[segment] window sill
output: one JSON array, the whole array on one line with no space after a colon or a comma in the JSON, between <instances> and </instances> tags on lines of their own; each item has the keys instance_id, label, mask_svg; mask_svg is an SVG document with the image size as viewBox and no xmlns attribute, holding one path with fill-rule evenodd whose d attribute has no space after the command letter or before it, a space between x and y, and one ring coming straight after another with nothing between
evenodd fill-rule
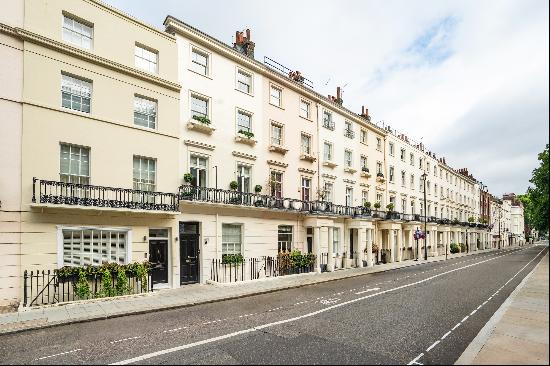
<instances>
[{"instance_id":1,"label":"window sill","mask_svg":"<svg viewBox=\"0 0 550 366\"><path fill-rule=\"evenodd\" d=\"M334 168L338 166L339 165L331 161L324 161L322 165L330 168Z\"/></svg>"},{"instance_id":2,"label":"window sill","mask_svg":"<svg viewBox=\"0 0 550 366\"><path fill-rule=\"evenodd\" d=\"M361 177L369 178L371 177L371 173L363 171L361 173Z\"/></svg>"},{"instance_id":3,"label":"window sill","mask_svg":"<svg viewBox=\"0 0 550 366\"><path fill-rule=\"evenodd\" d=\"M208 79L213 80L213 78L208 75L205 75L198 72L189 68L188 71L189 71L195 74Z\"/></svg>"},{"instance_id":4,"label":"window sill","mask_svg":"<svg viewBox=\"0 0 550 366\"><path fill-rule=\"evenodd\" d=\"M269 103L270 105L279 109L284 110L286 109L282 107L271 103Z\"/></svg>"},{"instance_id":5,"label":"window sill","mask_svg":"<svg viewBox=\"0 0 550 366\"><path fill-rule=\"evenodd\" d=\"M249 138L243 135L238 135L236 136L235 137L235 142L246 144L253 146L257 143L257 140L252 139L254 138Z\"/></svg>"},{"instance_id":6,"label":"window sill","mask_svg":"<svg viewBox=\"0 0 550 366\"><path fill-rule=\"evenodd\" d=\"M353 174L357 172L357 169L355 169L351 167L347 167L343 169L345 170L344 171L348 173Z\"/></svg>"},{"instance_id":7,"label":"window sill","mask_svg":"<svg viewBox=\"0 0 550 366\"><path fill-rule=\"evenodd\" d=\"M387 180L383 177L381 177L377 176L376 179L376 181L382 183L386 181Z\"/></svg>"},{"instance_id":8,"label":"window sill","mask_svg":"<svg viewBox=\"0 0 550 366\"><path fill-rule=\"evenodd\" d=\"M288 152L288 149L286 149L283 147L279 145L270 145L269 147L269 151L275 152L284 155Z\"/></svg>"},{"instance_id":9,"label":"window sill","mask_svg":"<svg viewBox=\"0 0 550 366\"><path fill-rule=\"evenodd\" d=\"M313 122L313 120L309 118L299 115L299 117L310 122Z\"/></svg>"},{"instance_id":10,"label":"window sill","mask_svg":"<svg viewBox=\"0 0 550 366\"><path fill-rule=\"evenodd\" d=\"M300 160L304 160L309 161L312 163L316 161L316 159L313 155L307 154L304 154L300 155Z\"/></svg>"},{"instance_id":11,"label":"window sill","mask_svg":"<svg viewBox=\"0 0 550 366\"><path fill-rule=\"evenodd\" d=\"M195 130L198 132L207 133L205 134L211 135L216 129L207 124L202 123L192 119L190 119L187 124L187 128L191 130Z\"/></svg>"},{"instance_id":12,"label":"window sill","mask_svg":"<svg viewBox=\"0 0 550 366\"><path fill-rule=\"evenodd\" d=\"M235 88L235 91L237 91L246 95L251 96L249 97L254 97L254 94L252 93L248 93L237 88Z\"/></svg>"}]
</instances>

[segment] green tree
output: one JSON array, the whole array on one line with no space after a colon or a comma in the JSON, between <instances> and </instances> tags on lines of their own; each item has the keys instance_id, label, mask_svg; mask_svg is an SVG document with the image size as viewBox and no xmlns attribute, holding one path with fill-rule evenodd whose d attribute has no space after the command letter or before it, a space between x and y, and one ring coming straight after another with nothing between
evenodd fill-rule
<instances>
[{"instance_id":1,"label":"green tree","mask_svg":"<svg viewBox=\"0 0 550 366\"><path fill-rule=\"evenodd\" d=\"M529 187L525 195L520 196L520 199L524 206L524 213L526 220L529 224L540 232L544 232L548 231L549 223L549 145L547 144L544 150L538 154L538 159L540 162L540 166L533 170L530 181L535 187Z\"/></svg>"}]
</instances>

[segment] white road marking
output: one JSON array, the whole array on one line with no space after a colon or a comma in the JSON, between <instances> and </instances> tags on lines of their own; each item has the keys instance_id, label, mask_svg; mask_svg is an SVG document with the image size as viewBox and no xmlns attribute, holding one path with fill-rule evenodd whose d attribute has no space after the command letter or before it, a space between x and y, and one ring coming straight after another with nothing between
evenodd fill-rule
<instances>
[{"instance_id":1,"label":"white road marking","mask_svg":"<svg viewBox=\"0 0 550 366\"><path fill-rule=\"evenodd\" d=\"M176 328L163 331L163 333L168 333L178 331L183 329L187 329L187 327L178 327L180 328Z\"/></svg>"},{"instance_id":2,"label":"white road marking","mask_svg":"<svg viewBox=\"0 0 550 366\"><path fill-rule=\"evenodd\" d=\"M381 289L377 287L375 288L367 289L367 290L355 293L355 295L357 295L369 292L376 291L380 290Z\"/></svg>"},{"instance_id":3,"label":"white road marking","mask_svg":"<svg viewBox=\"0 0 550 366\"><path fill-rule=\"evenodd\" d=\"M428 352L432 349L438 344L440 343L440 340L438 340L435 342L430 346L426 349L426 352Z\"/></svg>"},{"instance_id":4,"label":"white road marking","mask_svg":"<svg viewBox=\"0 0 550 366\"><path fill-rule=\"evenodd\" d=\"M465 316L461 321L461 323L465 322L469 317L469 315Z\"/></svg>"},{"instance_id":5,"label":"white road marking","mask_svg":"<svg viewBox=\"0 0 550 366\"><path fill-rule=\"evenodd\" d=\"M83 350L81 349L76 349L74 350L73 350L56 354L47 356L45 356L35 359L35 361L59 356L76 352Z\"/></svg>"},{"instance_id":6,"label":"white road marking","mask_svg":"<svg viewBox=\"0 0 550 366\"><path fill-rule=\"evenodd\" d=\"M470 316L474 315L477 311L477 309L475 309L468 315Z\"/></svg>"},{"instance_id":7,"label":"white road marking","mask_svg":"<svg viewBox=\"0 0 550 366\"><path fill-rule=\"evenodd\" d=\"M456 330L461 324L462 323L457 323L452 329L452 331Z\"/></svg>"},{"instance_id":8,"label":"white road marking","mask_svg":"<svg viewBox=\"0 0 550 366\"><path fill-rule=\"evenodd\" d=\"M452 331L448 331L448 332L444 334L441 338L441 340L444 340L447 336L451 334Z\"/></svg>"},{"instance_id":9,"label":"white road marking","mask_svg":"<svg viewBox=\"0 0 550 366\"><path fill-rule=\"evenodd\" d=\"M482 304L480 305L475 309L478 310L484 305Z\"/></svg>"},{"instance_id":10,"label":"white road marking","mask_svg":"<svg viewBox=\"0 0 550 366\"><path fill-rule=\"evenodd\" d=\"M112 341L111 340L110 344L113 344L125 341L137 339L142 338L141 336L137 336L135 337L131 337L118 340Z\"/></svg>"},{"instance_id":11,"label":"white road marking","mask_svg":"<svg viewBox=\"0 0 550 366\"><path fill-rule=\"evenodd\" d=\"M422 353L419 355L408 364L409 365L416 364L419 359L425 354L423 353Z\"/></svg>"},{"instance_id":12,"label":"white road marking","mask_svg":"<svg viewBox=\"0 0 550 366\"><path fill-rule=\"evenodd\" d=\"M307 314L270 323L212 338L197 342L190 343L150 353L113 363L115 365L122 365L137 362L186 349L210 343L263 329L315 316L322 313L341 307L387 293L396 291L429 281L447 274L475 266L499 258L499 257L493 258L471 264L434 275L421 280L372 294L333 305L327 307ZM545 250L544 247L541 252Z\"/></svg>"}]
</instances>

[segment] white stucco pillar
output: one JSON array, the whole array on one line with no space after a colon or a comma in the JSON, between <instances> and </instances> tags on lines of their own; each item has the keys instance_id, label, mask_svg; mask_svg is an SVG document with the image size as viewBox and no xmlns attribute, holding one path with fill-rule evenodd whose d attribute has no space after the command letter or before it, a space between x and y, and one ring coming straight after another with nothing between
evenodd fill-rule
<instances>
[{"instance_id":1,"label":"white stucco pillar","mask_svg":"<svg viewBox=\"0 0 550 366\"><path fill-rule=\"evenodd\" d=\"M316 256L317 260L316 261L315 268L315 272L320 273L321 271L321 261L320 240L320 227L314 227L313 246L313 252Z\"/></svg>"},{"instance_id":2,"label":"white stucco pillar","mask_svg":"<svg viewBox=\"0 0 550 366\"><path fill-rule=\"evenodd\" d=\"M362 268L363 266L364 250L366 246L366 241L367 237L366 230L365 228L359 228L358 231L358 236L357 257L357 266L358 268Z\"/></svg>"},{"instance_id":3,"label":"white stucco pillar","mask_svg":"<svg viewBox=\"0 0 550 366\"><path fill-rule=\"evenodd\" d=\"M402 235L402 231L403 230L399 229L397 231L396 229L397 239L397 261L400 262L402 261L402 250L403 246Z\"/></svg>"},{"instance_id":4,"label":"white stucco pillar","mask_svg":"<svg viewBox=\"0 0 550 366\"><path fill-rule=\"evenodd\" d=\"M373 240L373 229L367 229L367 256L366 254L367 262L367 267L371 267L373 264L372 246Z\"/></svg>"},{"instance_id":5,"label":"white stucco pillar","mask_svg":"<svg viewBox=\"0 0 550 366\"><path fill-rule=\"evenodd\" d=\"M327 231L328 237L327 235L328 241L328 252L327 267L327 271L331 272L334 271L334 259L333 254L334 250L333 245L333 238L334 240L333 233L333 227L329 226Z\"/></svg>"},{"instance_id":6,"label":"white stucco pillar","mask_svg":"<svg viewBox=\"0 0 550 366\"><path fill-rule=\"evenodd\" d=\"M416 259L416 244L414 240L414 232L413 230L409 230L409 245L411 248L411 259Z\"/></svg>"},{"instance_id":7,"label":"white stucco pillar","mask_svg":"<svg viewBox=\"0 0 550 366\"><path fill-rule=\"evenodd\" d=\"M440 233L436 230L433 231L434 235L434 239L433 250L434 256L438 256L438 252L439 234Z\"/></svg>"},{"instance_id":8,"label":"white stucco pillar","mask_svg":"<svg viewBox=\"0 0 550 366\"><path fill-rule=\"evenodd\" d=\"M395 262L395 240L394 231L393 229L389 229L388 231L389 241L390 257L390 261L391 263Z\"/></svg>"}]
</instances>

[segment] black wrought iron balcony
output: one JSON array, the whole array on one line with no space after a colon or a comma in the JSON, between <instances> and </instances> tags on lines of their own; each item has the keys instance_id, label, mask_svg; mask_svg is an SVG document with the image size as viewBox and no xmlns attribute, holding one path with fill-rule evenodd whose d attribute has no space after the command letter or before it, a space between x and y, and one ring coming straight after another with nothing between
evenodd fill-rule
<instances>
[{"instance_id":1,"label":"black wrought iron balcony","mask_svg":"<svg viewBox=\"0 0 550 366\"><path fill-rule=\"evenodd\" d=\"M190 185L180 185L178 195L180 200L185 201L190 201L214 203L250 207L254 207L316 215L328 215L354 217L359 217L370 216L370 209L360 206L354 206L338 205L331 202L321 201L306 201L302 200L251 193L203 187L198 187Z\"/></svg>"},{"instance_id":2,"label":"black wrought iron balcony","mask_svg":"<svg viewBox=\"0 0 550 366\"><path fill-rule=\"evenodd\" d=\"M344 129L344 136L349 138L352 139L355 137L355 132L351 129L348 128Z\"/></svg>"},{"instance_id":3,"label":"black wrought iron balcony","mask_svg":"<svg viewBox=\"0 0 550 366\"><path fill-rule=\"evenodd\" d=\"M427 222L433 223L437 223L438 219L437 221L437 217L433 216L429 216L427 219Z\"/></svg>"},{"instance_id":4,"label":"black wrought iron balcony","mask_svg":"<svg viewBox=\"0 0 550 366\"><path fill-rule=\"evenodd\" d=\"M173 193L154 192L130 189L60 182L33 178L33 190L32 203L78 206L143 210L174 212L179 211L178 195Z\"/></svg>"},{"instance_id":5,"label":"black wrought iron balcony","mask_svg":"<svg viewBox=\"0 0 550 366\"><path fill-rule=\"evenodd\" d=\"M328 129L334 131L335 127L335 125L334 121L325 119L323 122L323 127Z\"/></svg>"}]
</instances>

